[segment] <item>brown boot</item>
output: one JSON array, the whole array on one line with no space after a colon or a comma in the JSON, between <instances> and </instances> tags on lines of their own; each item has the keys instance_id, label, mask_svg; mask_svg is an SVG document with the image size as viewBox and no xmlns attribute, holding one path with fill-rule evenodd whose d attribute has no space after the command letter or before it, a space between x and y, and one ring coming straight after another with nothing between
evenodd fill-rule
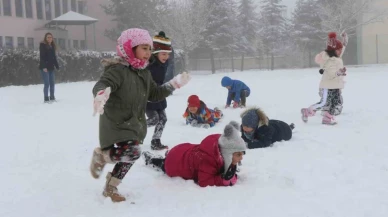
<instances>
[{"instance_id":1,"label":"brown boot","mask_svg":"<svg viewBox=\"0 0 388 217\"><path fill-rule=\"evenodd\" d=\"M96 179L100 177L102 171L106 163L112 163L114 162L110 159L109 152L111 150L107 150L103 151L98 147L94 149L94 150L90 167L90 171L92 176Z\"/></svg>"},{"instance_id":2,"label":"brown boot","mask_svg":"<svg viewBox=\"0 0 388 217\"><path fill-rule=\"evenodd\" d=\"M106 177L107 180L106 181L105 187L103 193L104 196L106 197L110 197L113 203L114 202L121 202L126 200L126 198L120 194L119 195L117 187L121 182L121 180L112 176L111 172L109 172Z\"/></svg>"}]
</instances>

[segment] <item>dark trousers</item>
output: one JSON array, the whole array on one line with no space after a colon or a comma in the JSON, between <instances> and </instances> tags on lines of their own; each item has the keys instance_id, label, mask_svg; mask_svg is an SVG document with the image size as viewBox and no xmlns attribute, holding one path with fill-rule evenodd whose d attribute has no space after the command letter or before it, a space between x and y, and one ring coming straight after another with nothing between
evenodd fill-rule
<instances>
[{"instance_id":1,"label":"dark trousers","mask_svg":"<svg viewBox=\"0 0 388 217\"><path fill-rule=\"evenodd\" d=\"M167 118L165 110L146 110L146 114L148 118L147 121L147 127L150 127L155 126L154 133L152 139L160 139L161 137L167 121Z\"/></svg>"},{"instance_id":2,"label":"dark trousers","mask_svg":"<svg viewBox=\"0 0 388 217\"><path fill-rule=\"evenodd\" d=\"M50 88L50 97L53 98L54 98L55 86L55 76L54 71L51 71L45 72L42 70L41 69L41 73L44 84L43 93L44 91L44 97L47 98L48 98L48 91Z\"/></svg>"},{"instance_id":3,"label":"dark trousers","mask_svg":"<svg viewBox=\"0 0 388 217\"><path fill-rule=\"evenodd\" d=\"M242 90L240 93L240 105L245 106L246 106L246 99L250 94L251 93L247 90ZM234 99L236 94L235 93L231 93L231 99Z\"/></svg>"},{"instance_id":4,"label":"dark trousers","mask_svg":"<svg viewBox=\"0 0 388 217\"><path fill-rule=\"evenodd\" d=\"M122 142L116 143L116 144L104 149L105 150L110 149L110 156L112 160L112 161L117 162L114 167L112 172L112 176L122 180L133 165L138 158L139 160L141 153L141 149L138 142L136 141L125 141L127 142Z\"/></svg>"}]
</instances>

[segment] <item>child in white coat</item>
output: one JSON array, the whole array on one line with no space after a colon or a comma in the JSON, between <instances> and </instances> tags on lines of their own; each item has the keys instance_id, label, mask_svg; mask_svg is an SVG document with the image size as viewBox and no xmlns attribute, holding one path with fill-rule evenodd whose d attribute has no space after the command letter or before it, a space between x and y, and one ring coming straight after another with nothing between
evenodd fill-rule
<instances>
[{"instance_id":1,"label":"child in white coat","mask_svg":"<svg viewBox=\"0 0 388 217\"><path fill-rule=\"evenodd\" d=\"M325 111L322 120L322 124L332 125L337 123L334 118L335 110L336 106L340 103L341 99L340 91L344 86L342 76L346 76L346 69L343 65L343 61L340 57L343 47L343 43L336 38L336 33L332 32L328 35L329 37L327 43L327 48L321 57L323 64L321 65L324 72L319 87L323 89L322 100L318 103L314 104L307 108L301 108L302 119L304 122L308 122L308 117L314 116L316 111L320 110L324 107L328 100L330 100L330 106L329 111Z\"/></svg>"}]
</instances>

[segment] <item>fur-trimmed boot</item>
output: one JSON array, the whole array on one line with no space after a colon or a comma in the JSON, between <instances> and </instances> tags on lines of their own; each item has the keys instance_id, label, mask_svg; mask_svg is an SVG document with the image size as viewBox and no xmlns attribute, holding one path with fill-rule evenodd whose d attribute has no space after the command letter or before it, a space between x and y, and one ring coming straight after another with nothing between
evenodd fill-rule
<instances>
[{"instance_id":1,"label":"fur-trimmed boot","mask_svg":"<svg viewBox=\"0 0 388 217\"><path fill-rule=\"evenodd\" d=\"M103 193L103 196L111 198L112 202L121 202L126 200L126 198L118 192L117 186L120 184L121 184L121 180L115 177L113 177L111 172L109 172L106 177L106 182Z\"/></svg>"},{"instance_id":2,"label":"fur-trimmed boot","mask_svg":"<svg viewBox=\"0 0 388 217\"><path fill-rule=\"evenodd\" d=\"M336 120L335 120L333 115L332 115L328 112L326 111L323 116L322 120L322 124L329 125L333 125L337 124Z\"/></svg>"},{"instance_id":3,"label":"fur-trimmed boot","mask_svg":"<svg viewBox=\"0 0 388 217\"><path fill-rule=\"evenodd\" d=\"M109 155L110 150L106 150L102 151L100 147L98 147L94 149L92 158L90 166L90 171L93 178L98 179L100 176L104 167L107 163L113 163Z\"/></svg>"}]
</instances>

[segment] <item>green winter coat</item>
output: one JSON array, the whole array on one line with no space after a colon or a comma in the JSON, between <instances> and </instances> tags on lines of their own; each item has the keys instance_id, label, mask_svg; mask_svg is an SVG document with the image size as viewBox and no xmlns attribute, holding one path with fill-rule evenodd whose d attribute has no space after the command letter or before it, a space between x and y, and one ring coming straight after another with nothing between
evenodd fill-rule
<instances>
[{"instance_id":1,"label":"green winter coat","mask_svg":"<svg viewBox=\"0 0 388 217\"><path fill-rule=\"evenodd\" d=\"M97 92L111 86L111 93L109 98L104 107L104 113L100 115L99 126L99 138L101 149L106 148L116 143L132 140L137 140L141 144L146 136L147 128L145 112L147 101L159 101L169 96L174 89L171 85L163 85L158 87L152 78L151 74L147 69L139 70L135 70L119 59L113 59L103 62L106 68L100 79L95 85L93 89L94 96L96 96Z\"/></svg>"}]
</instances>

